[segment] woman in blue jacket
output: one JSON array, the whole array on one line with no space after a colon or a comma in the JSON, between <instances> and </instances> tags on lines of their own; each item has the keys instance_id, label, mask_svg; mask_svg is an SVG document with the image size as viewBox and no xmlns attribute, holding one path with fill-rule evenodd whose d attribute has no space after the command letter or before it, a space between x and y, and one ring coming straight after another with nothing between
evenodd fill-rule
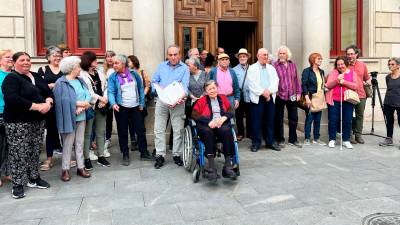
<instances>
[{"instance_id":1,"label":"woman in blue jacket","mask_svg":"<svg viewBox=\"0 0 400 225\"><path fill-rule=\"evenodd\" d=\"M80 64L81 60L76 56L70 56L62 59L60 63L60 68L64 75L56 81L53 91L54 92L55 104L56 122L58 130L63 140L62 163L62 172L61 179L66 182L70 180L70 174L69 172L72 149L75 144L76 159L77 163L77 175L86 178L91 177L90 173L86 171L84 164L83 147L86 122L86 110L91 107L90 103L91 97L85 82L78 77L80 73Z\"/></svg>"},{"instance_id":2,"label":"woman in blue jacket","mask_svg":"<svg viewBox=\"0 0 400 225\"><path fill-rule=\"evenodd\" d=\"M142 112L145 106L144 95L144 89L142 81L140 77L136 72L129 70L128 65L128 58L124 55L118 55L113 57L113 67L115 71L109 78L108 83L108 98L110 106L113 108L115 115L117 124L117 128L120 150L123 154L122 165L129 166L130 163L129 158L128 135L128 127L130 122L132 122L136 132L138 145L141 156L141 160L152 160L152 156L147 152L147 142L145 134L144 116Z\"/></svg>"},{"instance_id":3,"label":"woman in blue jacket","mask_svg":"<svg viewBox=\"0 0 400 225\"><path fill-rule=\"evenodd\" d=\"M310 140L311 127L313 124L313 137L314 135L313 143L321 145L327 145L319 139L320 135L320 124L322 112L322 108L326 108L324 93L325 82L324 77L324 71L320 67L322 62L322 58L321 54L317 53L312 53L309 58L310 67L303 70L302 77L302 87L303 95L305 95L307 106L308 104L309 110L305 113L307 113L304 127L305 136L305 140L304 145L310 145L311 141ZM317 101L318 98L321 101ZM314 98L314 100L311 99Z\"/></svg>"}]
</instances>

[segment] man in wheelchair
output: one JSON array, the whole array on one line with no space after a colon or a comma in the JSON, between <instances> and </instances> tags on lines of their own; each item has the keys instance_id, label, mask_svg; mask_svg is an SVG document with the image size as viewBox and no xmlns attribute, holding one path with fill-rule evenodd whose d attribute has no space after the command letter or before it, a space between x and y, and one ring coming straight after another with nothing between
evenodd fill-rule
<instances>
[{"instance_id":1,"label":"man in wheelchair","mask_svg":"<svg viewBox=\"0 0 400 225\"><path fill-rule=\"evenodd\" d=\"M208 160L208 177L209 181L216 182L218 177L215 161L215 147L216 138L222 142L225 162L222 172L222 176L225 178L230 178L235 179L237 175L234 171L232 164L232 159L235 153L234 141L230 120L234 116L233 109L228 99L225 95L218 95L217 90L218 84L213 80L210 80L205 83L205 89L206 95L203 96L198 100L193 108L192 117L195 120L198 133L205 147L205 154Z\"/></svg>"}]
</instances>

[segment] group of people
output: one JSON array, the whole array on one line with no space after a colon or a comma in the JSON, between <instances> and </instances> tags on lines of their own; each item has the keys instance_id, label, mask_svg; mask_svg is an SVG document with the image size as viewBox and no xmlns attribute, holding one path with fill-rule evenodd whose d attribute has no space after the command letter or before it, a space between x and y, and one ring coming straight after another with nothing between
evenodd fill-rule
<instances>
[{"instance_id":1,"label":"group of people","mask_svg":"<svg viewBox=\"0 0 400 225\"><path fill-rule=\"evenodd\" d=\"M90 51L85 52L80 56L72 56L67 46L49 46L46 55L49 64L39 68L37 73L31 71L31 57L25 52L0 51L0 173L12 182L12 197L17 198L25 197L24 186L43 189L51 186L39 176L39 170L46 171L53 167L53 152L62 152L61 179L66 182L71 179L71 167L77 167L77 175L88 179L93 168L92 161L97 161L98 165L109 167L112 124L115 115L119 146L122 156L121 165L130 166L129 137L131 141L131 149L139 149L141 160L155 161L154 167L159 170L165 163L167 122L171 123L173 142L172 151L174 164L183 165L181 157L183 142L181 131L190 118L196 122L200 137L205 145L205 151L208 162L208 179L214 181L219 177L214 160L216 136L222 143L225 161L221 176L235 179L232 163L234 155L233 137L231 120L235 118L238 140L248 137L252 140L251 151L256 153L261 147L263 138L267 148L278 151L285 147L284 122L284 112L286 107L289 126L288 145L299 147L312 144L326 145L320 138L320 125L322 110L328 109L329 147L335 148L337 132L341 133L344 147L353 148L352 143L364 143L362 133L365 104L371 81L366 65L358 60L361 51L355 46L349 46L346 50L346 56L337 57L332 71L328 75L321 69L322 57L320 53L312 53L309 57L310 67L304 69L299 77L296 64L291 60L291 50L284 45L278 49L277 60L273 61L267 49L261 47L256 54L257 61L249 66L250 53L243 47L235 55L240 63L232 68L230 64L230 56L219 46L215 57L206 50L190 49L185 63L181 61L181 51L178 45L170 45L167 50L166 61L160 64L151 79L148 73L140 67L140 63L136 55L127 56L110 51L106 51L103 65L99 66L96 54ZM394 111L400 117L400 58L390 58L388 64L391 73L386 77L387 89L385 100L384 114L387 119L387 138L379 145L386 146L393 145ZM147 102L156 95L155 85L163 88L175 82L181 83L185 93L172 105L156 100L154 121L155 149L154 156L149 153L147 147L145 119L147 115ZM304 103L306 115L304 128L305 138L303 145L299 142L297 134L299 101ZM40 165L39 157L43 144L45 131L47 159ZM71 157L74 150L76 162ZM313 127L313 139L311 139L311 127Z\"/></svg>"}]
</instances>

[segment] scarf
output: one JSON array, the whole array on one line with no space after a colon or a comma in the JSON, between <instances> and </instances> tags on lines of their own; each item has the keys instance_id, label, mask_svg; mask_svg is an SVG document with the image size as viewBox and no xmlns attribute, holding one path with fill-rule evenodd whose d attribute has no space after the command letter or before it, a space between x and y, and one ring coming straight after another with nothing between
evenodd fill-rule
<instances>
[{"instance_id":1,"label":"scarf","mask_svg":"<svg viewBox=\"0 0 400 225\"><path fill-rule=\"evenodd\" d=\"M125 68L125 69L124 73L118 74L120 73L116 74L119 76L117 76L120 84L121 86L125 84L125 79L126 77L129 84L131 81L132 83L133 79L128 68Z\"/></svg>"}]
</instances>

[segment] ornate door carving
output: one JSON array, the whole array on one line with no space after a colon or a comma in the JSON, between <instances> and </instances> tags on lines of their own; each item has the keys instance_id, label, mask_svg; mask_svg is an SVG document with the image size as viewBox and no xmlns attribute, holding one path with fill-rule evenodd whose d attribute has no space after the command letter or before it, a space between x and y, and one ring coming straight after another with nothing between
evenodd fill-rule
<instances>
[{"instance_id":1,"label":"ornate door carving","mask_svg":"<svg viewBox=\"0 0 400 225\"><path fill-rule=\"evenodd\" d=\"M218 4L217 9L218 7L218 18L232 20L230 19L237 20L239 17L242 21L245 20L249 20L258 21L258 13L259 9L258 0L219 0L217 4Z\"/></svg>"},{"instance_id":2,"label":"ornate door carving","mask_svg":"<svg viewBox=\"0 0 400 225\"><path fill-rule=\"evenodd\" d=\"M190 17L197 18L199 17L211 19L215 13L214 12L214 0L176 0L175 3L175 16L178 17Z\"/></svg>"}]
</instances>

